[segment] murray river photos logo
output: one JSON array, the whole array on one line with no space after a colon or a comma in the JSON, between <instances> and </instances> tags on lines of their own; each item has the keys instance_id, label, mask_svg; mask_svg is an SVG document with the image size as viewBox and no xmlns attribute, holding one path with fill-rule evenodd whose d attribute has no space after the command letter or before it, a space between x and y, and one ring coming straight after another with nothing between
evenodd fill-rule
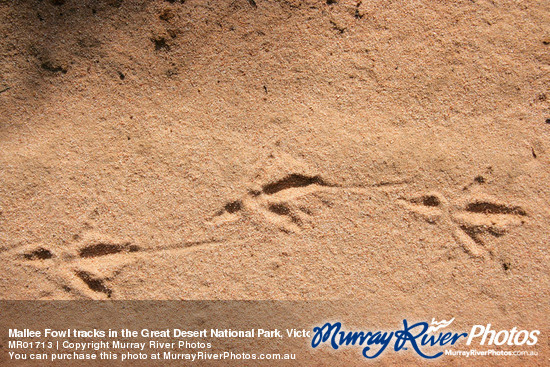
<instances>
[{"instance_id":1,"label":"murray river photos logo","mask_svg":"<svg viewBox=\"0 0 550 367\"><path fill-rule=\"evenodd\" d=\"M395 352L411 349L421 357L431 359L440 357L444 354L443 350L433 352L433 348L451 346L463 340L467 346L471 345L473 341L478 341L480 345L508 345L512 346L525 345L534 346L538 340L539 330L528 331L519 329L515 327L510 330L503 330L497 331L491 329L491 324L483 325L474 325L469 333L463 332L440 331L451 325L455 318L444 320L438 322L433 318L431 324L427 322L410 323L404 318L402 329L393 331L344 331L340 322L326 323L322 326L314 327L311 345L316 348L325 343L336 350L344 346L361 346L363 358L373 359L381 355L391 345Z\"/></svg>"}]
</instances>

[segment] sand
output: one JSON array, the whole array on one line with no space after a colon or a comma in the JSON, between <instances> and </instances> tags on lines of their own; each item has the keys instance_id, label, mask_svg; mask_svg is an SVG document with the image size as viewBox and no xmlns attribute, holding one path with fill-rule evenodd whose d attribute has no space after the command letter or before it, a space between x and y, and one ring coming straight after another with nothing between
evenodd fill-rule
<instances>
[{"instance_id":1,"label":"sand","mask_svg":"<svg viewBox=\"0 0 550 367\"><path fill-rule=\"evenodd\" d=\"M201 1L46 0L42 1L1 1L0 126L0 299L133 299L367 300L389 322L402 314L446 316L548 330L550 271L548 229L550 225L550 3L543 1L386 2L382 1Z\"/></svg>"}]
</instances>

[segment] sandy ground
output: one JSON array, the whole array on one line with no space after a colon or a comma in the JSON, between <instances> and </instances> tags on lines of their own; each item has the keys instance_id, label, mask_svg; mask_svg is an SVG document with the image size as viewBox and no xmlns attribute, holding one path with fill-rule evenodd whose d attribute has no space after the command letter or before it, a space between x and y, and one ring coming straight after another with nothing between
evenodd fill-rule
<instances>
[{"instance_id":1,"label":"sandy ground","mask_svg":"<svg viewBox=\"0 0 550 367\"><path fill-rule=\"evenodd\" d=\"M366 299L392 322L402 314L446 316L548 330L550 267L549 254L550 196L550 3L546 1L407 1L181 1L64 0L4 1L0 1L0 91L0 297L4 299Z\"/></svg>"}]
</instances>

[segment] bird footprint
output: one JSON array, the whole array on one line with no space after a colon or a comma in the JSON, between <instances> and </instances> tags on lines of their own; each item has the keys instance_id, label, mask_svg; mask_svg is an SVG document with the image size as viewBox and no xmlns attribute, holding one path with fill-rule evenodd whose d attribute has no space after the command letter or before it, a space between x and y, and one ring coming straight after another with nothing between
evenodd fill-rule
<instances>
[{"instance_id":1,"label":"bird footprint","mask_svg":"<svg viewBox=\"0 0 550 367\"><path fill-rule=\"evenodd\" d=\"M524 223L528 213L519 206L505 204L493 199L481 198L471 198L465 206L456 208L450 206L448 201L439 193L431 193L410 199L401 198L399 202L405 207L423 218L430 223L442 221L446 222L452 226L455 238L471 256L480 257L487 253L493 256L493 249L487 244L485 239L487 235L493 237L501 237L515 227L520 226Z\"/></svg>"},{"instance_id":2,"label":"bird footprint","mask_svg":"<svg viewBox=\"0 0 550 367\"><path fill-rule=\"evenodd\" d=\"M315 210L319 205L330 206L331 202L321 197L320 192L328 190L333 186L324 181L320 176L311 176L294 173L285 176L281 179L263 185L260 190L251 190L243 199L227 203L212 219L212 223L217 225L237 220L242 216L250 217L259 222L266 222L277 227L282 231L288 233L296 233L308 225L313 225L311 218ZM301 200L307 196L311 196L316 199L314 203L309 200Z\"/></svg>"}]
</instances>

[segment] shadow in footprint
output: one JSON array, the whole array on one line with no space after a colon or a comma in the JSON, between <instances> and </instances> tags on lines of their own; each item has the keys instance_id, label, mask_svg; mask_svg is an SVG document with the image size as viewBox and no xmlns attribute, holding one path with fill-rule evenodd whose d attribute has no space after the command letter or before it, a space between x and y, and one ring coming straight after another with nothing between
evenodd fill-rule
<instances>
[{"instance_id":1,"label":"shadow in footprint","mask_svg":"<svg viewBox=\"0 0 550 367\"><path fill-rule=\"evenodd\" d=\"M92 291L106 294L109 299L112 294L112 290L105 286L104 281L100 279L85 271L78 270L80 271L75 271L75 273Z\"/></svg>"}]
</instances>

